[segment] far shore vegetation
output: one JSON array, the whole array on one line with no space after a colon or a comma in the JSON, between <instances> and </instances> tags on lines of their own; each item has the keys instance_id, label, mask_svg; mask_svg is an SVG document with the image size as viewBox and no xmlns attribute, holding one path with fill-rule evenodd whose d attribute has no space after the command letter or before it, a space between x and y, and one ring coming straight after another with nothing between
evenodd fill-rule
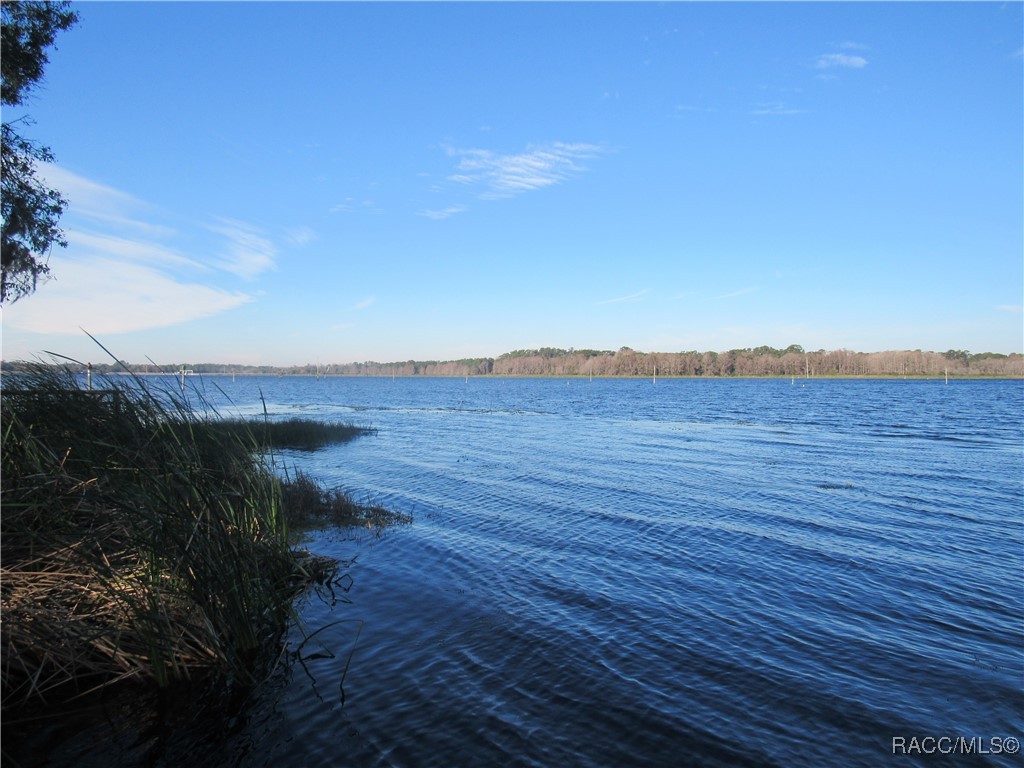
<instances>
[{"instance_id":1,"label":"far shore vegetation","mask_svg":"<svg viewBox=\"0 0 1024 768\"><path fill-rule=\"evenodd\" d=\"M234 696L251 688L282 658L283 631L293 616L292 600L309 585L334 580L339 564L296 547L294 532L313 527L344 525L379 530L411 519L322 486L316 480L282 465L275 451L286 446L306 450L373 432L354 425L326 425L310 420L223 420L194 405L176 388L160 389L139 379L93 377L91 391L69 367L36 365L4 378L0 399L2 414L2 515L0 521L2 604L2 700L5 754L8 736L34 718L102 689L136 686L141 692L198 684Z\"/></svg>"},{"instance_id":2,"label":"far shore vegetation","mask_svg":"<svg viewBox=\"0 0 1024 768\"><path fill-rule=\"evenodd\" d=\"M93 370L104 373L129 372L141 375L167 374L262 375L427 377L502 376L563 377L741 377L986 377L1001 378L1024 377L1024 354L980 353L951 349L944 352L910 350L861 353L845 349L809 351L795 344L783 349L764 346L716 352L640 352L625 346L616 351L607 350L546 348L517 350L492 358L477 358L443 361L361 362L337 364L312 364L280 367L214 363L134 364L127 362L93 366ZM22 371L25 362L0 362L5 373Z\"/></svg>"}]
</instances>

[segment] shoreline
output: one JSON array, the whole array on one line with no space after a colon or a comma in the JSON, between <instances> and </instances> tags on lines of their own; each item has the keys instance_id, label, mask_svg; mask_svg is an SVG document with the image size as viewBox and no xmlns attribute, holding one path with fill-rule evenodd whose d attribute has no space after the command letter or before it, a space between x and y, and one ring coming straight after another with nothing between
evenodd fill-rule
<instances>
[{"instance_id":1,"label":"shoreline","mask_svg":"<svg viewBox=\"0 0 1024 768\"><path fill-rule=\"evenodd\" d=\"M89 391L74 372L36 369L3 389L3 526L3 757L51 749L54 729L75 739L79 728L53 724L56 714L78 719L80 706L99 704L98 712L120 699L156 702L152 711L132 705L118 725L147 731L173 722L177 701L224 714L225 721L285 659L283 641L297 599L314 585L333 585L344 563L307 551L297 536L316 528L352 528L378 534L389 527L413 522L411 517L327 488L300 470L273 461L273 452L286 448L307 451L375 433L372 428L295 419L278 421L203 418L181 400L161 404L141 381L134 387L100 376L98 383L108 389ZM114 399L93 397L100 391L119 393Z\"/></svg>"},{"instance_id":2,"label":"shoreline","mask_svg":"<svg viewBox=\"0 0 1024 768\"><path fill-rule=\"evenodd\" d=\"M533 374L493 373L459 374L429 373L406 374L374 373L327 373L315 374L302 371L290 372L254 372L205 371L187 374L187 378L221 377L244 378L349 379L436 379L525 380L652 380L652 374L635 375L571 373ZM895 381L899 380L916 381L946 380L947 374L939 373L891 374L880 373L862 374L820 374L811 376L783 374L721 374L701 375L657 374L657 380L791 380L799 381L834 380ZM948 380L991 380L995 381L1024 380L1024 373L967 373L959 371L948 373ZM151 378L181 379L180 372L118 370L97 372L104 377ZM3 376L18 376L25 372L15 369L4 369ZM85 367L78 370L71 368L73 373L86 375Z\"/></svg>"}]
</instances>

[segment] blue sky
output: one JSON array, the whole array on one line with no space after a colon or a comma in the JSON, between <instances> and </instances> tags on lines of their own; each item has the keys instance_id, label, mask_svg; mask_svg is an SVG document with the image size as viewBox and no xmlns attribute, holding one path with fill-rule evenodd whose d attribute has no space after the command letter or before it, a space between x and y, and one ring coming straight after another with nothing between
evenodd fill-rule
<instances>
[{"instance_id":1,"label":"blue sky","mask_svg":"<svg viewBox=\"0 0 1024 768\"><path fill-rule=\"evenodd\" d=\"M809 349L1022 351L1024 347L1024 116L1024 5L1017 3L88 3L76 3L81 22L58 39L43 83L25 109L36 122L24 132L52 148L58 161L43 173L71 202L62 222L70 245L50 257L54 276L32 296L3 308L3 358L26 360L48 350L85 360L104 359L80 328L98 336L117 356L134 362L290 364L495 356L511 349L545 346L672 351L800 344Z\"/></svg>"}]
</instances>

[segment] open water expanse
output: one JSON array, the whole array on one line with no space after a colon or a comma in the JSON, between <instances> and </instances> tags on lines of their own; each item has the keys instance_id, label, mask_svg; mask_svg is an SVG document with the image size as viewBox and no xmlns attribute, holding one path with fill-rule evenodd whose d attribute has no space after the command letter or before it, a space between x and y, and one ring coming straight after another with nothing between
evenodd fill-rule
<instances>
[{"instance_id":1,"label":"open water expanse","mask_svg":"<svg viewBox=\"0 0 1024 768\"><path fill-rule=\"evenodd\" d=\"M1024 381L704 380L237 378L197 380L212 402L224 403L217 384L242 413L308 417L374 426L379 433L311 454L286 453L285 461L362 498L414 515L416 521L379 539L324 532L307 543L312 551L350 560L336 597L311 595L301 604L306 659L270 685L229 749L242 766L730 766L1024 765L1015 749L1024 725ZM924 760L893 754L894 738L909 754L930 749Z\"/></svg>"}]
</instances>

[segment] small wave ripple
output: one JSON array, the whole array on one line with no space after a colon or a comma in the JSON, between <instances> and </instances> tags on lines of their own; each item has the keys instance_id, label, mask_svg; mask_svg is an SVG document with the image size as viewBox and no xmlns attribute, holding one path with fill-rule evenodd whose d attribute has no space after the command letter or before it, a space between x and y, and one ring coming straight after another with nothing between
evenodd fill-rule
<instances>
[{"instance_id":1,"label":"small wave ripple","mask_svg":"<svg viewBox=\"0 0 1024 768\"><path fill-rule=\"evenodd\" d=\"M321 402L309 411L330 419L341 410L371 415L378 435L296 460L329 482L414 514L416 523L373 544L351 567L351 604L305 603L302 622L313 629L343 618L364 622L339 699L340 662L353 646L353 625L342 622L319 636L336 658L291 679L268 694L281 725L254 739L241 764L259 765L299 753L303 765L430 766L471 765L873 766L891 763L894 736L1024 737L1022 607L1024 476L1022 382L811 381L797 388L788 381L609 381L440 380L308 382L271 393L275 411ZM351 543L325 536L311 545L347 557ZM1008 755L989 755L991 764L1012 764ZM935 765L954 764L953 756L933 755Z\"/></svg>"}]
</instances>

